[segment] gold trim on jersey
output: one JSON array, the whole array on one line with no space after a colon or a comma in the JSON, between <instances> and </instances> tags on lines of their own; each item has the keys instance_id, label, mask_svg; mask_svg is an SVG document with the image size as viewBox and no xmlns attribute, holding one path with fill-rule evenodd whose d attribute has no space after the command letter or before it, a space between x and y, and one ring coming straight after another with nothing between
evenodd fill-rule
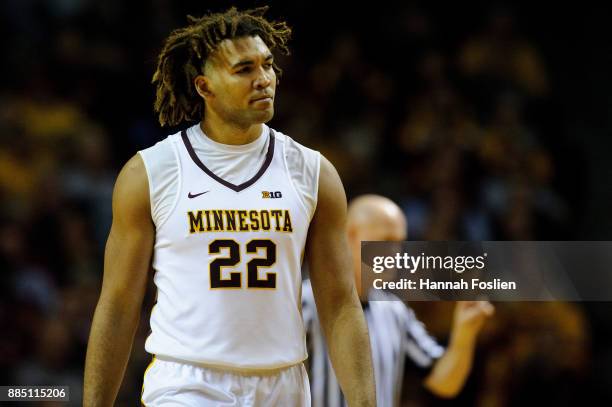
<instances>
[{"instance_id":1,"label":"gold trim on jersey","mask_svg":"<svg viewBox=\"0 0 612 407\"><path fill-rule=\"evenodd\" d=\"M223 373L229 373L239 375L244 375L251 376L255 375L260 376L269 376L276 375L281 372L299 365L305 362L309 355L305 354L298 360L299 361L281 364L275 364L265 368L246 368L214 363L188 361L174 358L167 356L155 355L156 359L162 361L185 364L206 369L214 370Z\"/></svg>"},{"instance_id":2,"label":"gold trim on jersey","mask_svg":"<svg viewBox=\"0 0 612 407\"><path fill-rule=\"evenodd\" d=\"M151 362L148 365L143 374L143 382L141 390L141 396L140 400L142 405L146 407L146 405L142 399L142 398L144 394L144 380L148 371L153 365L156 360L157 359L155 355L152 358Z\"/></svg>"}]
</instances>

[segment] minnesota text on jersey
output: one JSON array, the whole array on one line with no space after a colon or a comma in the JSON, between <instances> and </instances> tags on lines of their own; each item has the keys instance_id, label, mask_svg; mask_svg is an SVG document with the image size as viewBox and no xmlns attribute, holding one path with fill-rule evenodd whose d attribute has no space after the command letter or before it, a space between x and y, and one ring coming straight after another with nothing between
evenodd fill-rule
<instances>
[{"instance_id":1,"label":"minnesota text on jersey","mask_svg":"<svg viewBox=\"0 0 612 407\"><path fill-rule=\"evenodd\" d=\"M290 210L240 210L232 209L228 210L206 209L204 210L188 211L189 233L214 232L239 232L262 231L293 232L290 213Z\"/></svg>"}]
</instances>

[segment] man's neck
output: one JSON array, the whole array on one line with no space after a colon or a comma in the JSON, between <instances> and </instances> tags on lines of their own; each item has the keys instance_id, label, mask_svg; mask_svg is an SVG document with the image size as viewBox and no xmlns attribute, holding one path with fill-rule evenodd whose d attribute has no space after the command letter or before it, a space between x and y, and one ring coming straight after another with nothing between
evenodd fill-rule
<instances>
[{"instance_id":1,"label":"man's neck","mask_svg":"<svg viewBox=\"0 0 612 407\"><path fill-rule=\"evenodd\" d=\"M200 126L205 135L217 143L232 145L242 145L250 143L256 140L262 134L262 124L259 123L246 126L242 126L231 123L225 122L221 120L210 117L201 121Z\"/></svg>"}]
</instances>

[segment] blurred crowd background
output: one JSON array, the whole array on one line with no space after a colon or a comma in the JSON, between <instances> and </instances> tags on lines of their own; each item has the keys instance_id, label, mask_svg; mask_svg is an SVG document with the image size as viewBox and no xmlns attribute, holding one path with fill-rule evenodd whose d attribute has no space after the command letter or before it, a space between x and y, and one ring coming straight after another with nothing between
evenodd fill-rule
<instances>
[{"instance_id":1,"label":"blurred crowd background","mask_svg":"<svg viewBox=\"0 0 612 407\"><path fill-rule=\"evenodd\" d=\"M326 155L338 168L350 198L362 193L378 193L391 197L406 211L412 240L611 240L611 142L612 42L603 13L586 5L477 4L408 1L398 5L379 2L347 5L314 2L270 2L269 17L286 19L293 28L292 56L277 59L284 70L276 101L277 114L270 125ZM0 384L69 385L74 406L80 403L84 358L90 323L101 283L103 250L111 219L112 187L119 169L136 151L149 146L178 129L160 129L152 109L154 91L150 83L157 53L171 30L186 24L186 15L223 10L231 5L253 7L265 2L208 2L155 0L148 2L73 0L4 0L0 5L0 42L2 46L0 105ZM508 406L553 403L557 405L606 405L612 402L612 305L592 303L499 303L480 340L473 375L454 404L469 406ZM118 405L138 405L143 372L150 359L143 349L154 291L150 289ZM411 304L432 333L443 343L448 337L453 303L417 303ZM403 405L440 405L419 386L419 379L408 368ZM601 284L612 284L611 276L601 276Z\"/></svg>"}]
</instances>

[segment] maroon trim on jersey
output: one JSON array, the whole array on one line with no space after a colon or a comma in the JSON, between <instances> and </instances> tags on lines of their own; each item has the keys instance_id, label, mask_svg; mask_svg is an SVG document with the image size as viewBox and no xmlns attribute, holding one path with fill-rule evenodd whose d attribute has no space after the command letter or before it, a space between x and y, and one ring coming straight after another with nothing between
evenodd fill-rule
<instances>
[{"instance_id":1,"label":"maroon trim on jersey","mask_svg":"<svg viewBox=\"0 0 612 407\"><path fill-rule=\"evenodd\" d=\"M206 174L221 184L237 192L239 192L254 184L265 172L269 166L272 160L274 154L275 138L273 130L270 128L269 144L264 163L257 173L249 180L239 185L233 184L217 176L203 164L196 154L190 141L189 140L185 129L181 133L181 137L189 155L196 165L202 169Z\"/></svg>"}]
</instances>

